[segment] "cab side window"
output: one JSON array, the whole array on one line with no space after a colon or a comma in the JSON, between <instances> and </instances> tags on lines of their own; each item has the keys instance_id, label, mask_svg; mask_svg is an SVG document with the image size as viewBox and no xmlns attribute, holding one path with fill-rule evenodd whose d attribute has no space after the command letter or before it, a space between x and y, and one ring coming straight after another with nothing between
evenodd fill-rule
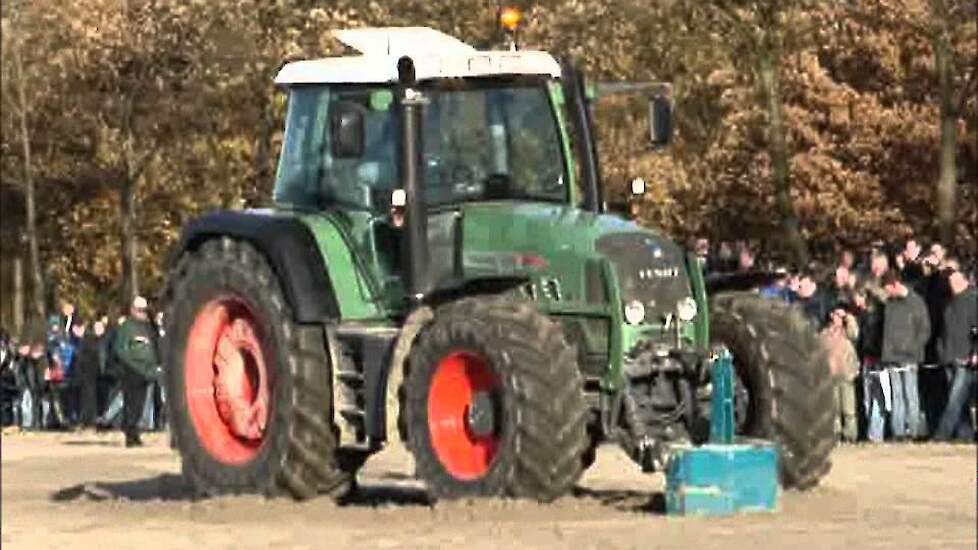
<instances>
[{"instance_id":1,"label":"cab side window","mask_svg":"<svg viewBox=\"0 0 978 550\"><path fill-rule=\"evenodd\" d=\"M384 91L361 89L335 92L330 101L331 108L340 102L355 103L364 107L364 146L362 155L355 158L337 158L332 155L328 135L323 150L321 186L329 202L336 202L345 206L370 210L382 209L382 202L397 185L397 156L396 152L397 126L393 109L390 104L376 98Z\"/></svg>"},{"instance_id":2,"label":"cab side window","mask_svg":"<svg viewBox=\"0 0 978 550\"><path fill-rule=\"evenodd\" d=\"M286 119L285 135L276 176L274 199L276 203L300 206L315 206L319 201L318 184L322 149L324 144L327 112L325 108L330 94L326 86L303 86L293 88L290 92L288 112Z\"/></svg>"}]
</instances>

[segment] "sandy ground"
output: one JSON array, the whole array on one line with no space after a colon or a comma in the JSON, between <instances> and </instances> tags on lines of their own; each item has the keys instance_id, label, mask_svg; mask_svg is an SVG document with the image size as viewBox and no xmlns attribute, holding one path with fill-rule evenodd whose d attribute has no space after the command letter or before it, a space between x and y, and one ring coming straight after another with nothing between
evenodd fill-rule
<instances>
[{"instance_id":1,"label":"sandy ground","mask_svg":"<svg viewBox=\"0 0 978 550\"><path fill-rule=\"evenodd\" d=\"M785 493L778 513L717 519L673 518L662 516L662 476L641 474L617 449L605 447L575 494L550 505L496 500L428 504L421 486L411 478L411 459L397 446L372 458L360 476L362 488L353 502L341 507L324 498L305 503L248 496L191 502L179 476L179 460L160 437L151 437L148 448L125 450L118 435L14 434L2 438L2 523L0 531L2 549L81 548L330 548L518 548L522 550L557 548L749 549L752 545L767 549L893 548L976 549L976 447L970 446L920 445L841 447L834 456L835 467L819 489L808 493Z\"/></svg>"}]
</instances>

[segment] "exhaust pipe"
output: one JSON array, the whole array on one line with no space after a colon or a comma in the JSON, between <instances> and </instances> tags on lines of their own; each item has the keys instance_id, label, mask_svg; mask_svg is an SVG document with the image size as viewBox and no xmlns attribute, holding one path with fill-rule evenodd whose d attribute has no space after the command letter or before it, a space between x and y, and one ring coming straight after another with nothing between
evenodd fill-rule
<instances>
[{"instance_id":1,"label":"exhaust pipe","mask_svg":"<svg viewBox=\"0 0 978 550\"><path fill-rule=\"evenodd\" d=\"M402 257L406 259L407 273L406 285L409 297L414 303L420 303L431 290L429 267L430 263L427 229L427 214L423 187L422 158L422 122L423 106L427 101L416 87L414 62L409 56L399 58L397 65L400 88L401 126L402 131L401 152L402 185L406 198L405 210L404 237L402 241Z\"/></svg>"}]
</instances>

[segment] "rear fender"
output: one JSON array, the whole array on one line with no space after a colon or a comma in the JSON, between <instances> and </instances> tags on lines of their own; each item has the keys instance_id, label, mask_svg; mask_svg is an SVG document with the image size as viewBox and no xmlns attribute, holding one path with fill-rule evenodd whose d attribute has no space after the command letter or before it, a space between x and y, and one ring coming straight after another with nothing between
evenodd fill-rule
<instances>
[{"instance_id":1,"label":"rear fender","mask_svg":"<svg viewBox=\"0 0 978 550\"><path fill-rule=\"evenodd\" d=\"M320 323L340 320L340 311L326 265L313 235L301 220L289 215L258 211L218 211L197 218L186 225L176 247L171 252L169 265L171 269L182 255L195 250L205 241L216 238L227 237L249 242L265 256L278 278L288 301L295 321L299 323Z\"/></svg>"}]
</instances>

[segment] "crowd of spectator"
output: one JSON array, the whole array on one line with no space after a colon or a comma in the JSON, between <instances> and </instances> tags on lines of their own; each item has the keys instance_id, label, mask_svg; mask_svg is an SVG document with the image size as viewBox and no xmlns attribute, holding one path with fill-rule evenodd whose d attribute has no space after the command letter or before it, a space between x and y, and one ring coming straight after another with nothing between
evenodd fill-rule
<instances>
[{"instance_id":1,"label":"crowd of spectator","mask_svg":"<svg viewBox=\"0 0 978 550\"><path fill-rule=\"evenodd\" d=\"M111 322L106 316L83 317L71 303L63 303L60 314L51 316L44 327L32 327L18 340L0 330L0 379L2 383L2 421L4 426L14 426L26 431L49 430L95 431L121 428L126 435L126 446L141 445L139 431L165 430L164 393L160 384L159 338L162 334L159 327L159 317L151 314L147 300L136 296L127 314Z\"/></svg>"},{"instance_id":2,"label":"crowd of spectator","mask_svg":"<svg viewBox=\"0 0 978 550\"><path fill-rule=\"evenodd\" d=\"M924 440L974 441L976 430L975 406L978 365L978 298L974 260L964 262L948 254L943 244L933 243L925 250L915 238L908 238L896 248L878 242L859 254L845 249L836 252L828 263L813 263L800 270L783 269L776 265L765 266L770 272L779 273L777 280L756 289L764 297L796 304L826 345L836 397L836 432L842 441ZM755 271L755 254L748 243L721 244L714 252L704 238L692 243L706 272Z\"/></svg>"}]
</instances>

